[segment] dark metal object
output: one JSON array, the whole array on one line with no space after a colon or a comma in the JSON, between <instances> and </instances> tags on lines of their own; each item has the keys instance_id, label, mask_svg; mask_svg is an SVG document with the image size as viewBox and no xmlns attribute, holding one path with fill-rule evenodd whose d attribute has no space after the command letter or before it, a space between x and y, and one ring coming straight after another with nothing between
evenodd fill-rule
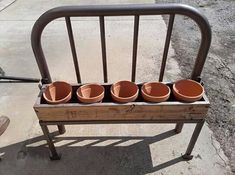
<instances>
[{"instance_id":1,"label":"dark metal object","mask_svg":"<svg viewBox=\"0 0 235 175\"><path fill-rule=\"evenodd\" d=\"M148 120L113 120L109 119L111 120L92 120L72 121L40 121L40 124L43 125L49 125L64 124L68 125L81 124L95 124L93 123L100 124L120 124L127 123L131 124L144 123L175 123L179 122L188 123L196 123L201 122L201 119L195 120L196 119L187 120L189 119L181 120Z\"/></svg>"},{"instance_id":2,"label":"dark metal object","mask_svg":"<svg viewBox=\"0 0 235 175\"><path fill-rule=\"evenodd\" d=\"M100 29L101 41L102 53L103 69L104 82L106 83L108 82L107 71L107 64L106 53L106 49L105 34L105 27L104 16L100 16L99 21L100 19Z\"/></svg>"},{"instance_id":3,"label":"dark metal object","mask_svg":"<svg viewBox=\"0 0 235 175\"><path fill-rule=\"evenodd\" d=\"M173 14L171 14L169 20L167 32L165 43L163 56L162 60L160 73L159 77L159 81L161 82L163 81L163 77L164 75L165 69L167 58L169 48L171 36L172 32L173 26L175 15Z\"/></svg>"},{"instance_id":4,"label":"dark metal object","mask_svg":"<svg viewBox=\"0 0 235 175\"><path fill-rule=\"evenodd\" d=\"M22 77L8 76L0 76L0 81L1 79L6 80L14 80L18 82L18 81L25 82L33 82L31 83L37 82L37 84L40 80L41 79L30 78Z\"/></svg>"},{"instance_id":5,"label":"dark metal object","mask_svg":"<svg viewBox=\"0 0 235 175\"><path fill-rule=\"evenodd\" d=\"M180 133L181 132L183 127L183 123L181 122L179 123L177 123L175 128L175 132L178 133Z\"/></svg>"},{"instance_id":6,"label":"dark metal object","mask_svg":"<svg viewBox=\"0 0 235 175\"><path fill-rule=\"evenodd\" d=\"M45 125L40 125L41 127L46 140L50 151L50 156L51 160L59 160L61 157L57 152L56 150L53 142L51 136L50 136L48 127Z\"/></svg>"},{"instance_id":7,"label":"dark metal object","mask_svg":"<svg viewBox=\"0 0 235 175\"><path fill-rule=\"evenodd\" d=\"M195 128L189 144L185 154L182 156L184 159L188 159L189 160L193 158L193 156L191 154L196 142L198 137L200 133L202 128L205 121L203 120L200 122L198 122Z\"/></svg>"},{"instance_id":8,"label":"dark metal object","mask_svg":"<svg viewBox=\"0 0 235 175\"><path fill-rule=\"evenodd\" d=\"M59 134L64 134L66 131L65 126L63 125L57 125L58 127Z\"/></svg>"},{"instance_id":9,"label":"dark metal object","mask_svg":"<svg viewBox=\"0 0 235 175\"><path fill-rule=\"evenodd\" d=\"M138 40L139 23L139 15L135 15L134 22L134 29L133 44L133 51L132 66L132 82L135 82L136 74L136 68L137 56Z\"/></svg>"},{"instance_id":10,"label":"dark metal object","mask_svg":"<svg viewBox=\"0 0 235 175\"><path fill-rule=\"evenodd\" d=\"M65 17L66 24L68 32L69 38L71 49L72 54L74 63L74 65L76 73L77 82L80 83L81 83L81 79L80 74L78 61L77 56L75 45L73 34L71 22L70 17Z\"/></svg>"},{"instance_id":11,"label":"dark metal object","mask_svg":"<svg viewBox=\"0 0 235 175\"><path fill-rule=\"evenodd\" d=\"M199 11L192 7L180 4L166 4L162 5L156 4L136 5L130 4L132 5L85 6L68 6L55 8L50 10L45 13L35 22L31 36L31 42L33 50L42 78L42 84L46 84L52 82L47 64L41 45L41 36L44 29L47 24L56 19L65 17L70 41L71 49L73 56L78 82L82 81L81 80L73 36L70 17L88 17L95 16L99 17L100 23L101 44L103 64L104 83L108 81L105 35L105 23L104 16L134 16L134 26L132 62L132 75L131 80L135 82L138 41L139 15L170 15L169 23L167 33L160 72L159 81L163 80L166 62L175 15L183 15L188 17L195 21L200 28L201 36L201 43L191 76L191 79L198 80L203 68L211 42L211 31L210 26L207 20ZM197 123L187 150L183 158L188 159L192 158L191 153L202 128L204 120L192 120L187 119L183 120L162 120L146 121L141 120L135 121L116 121L112 120L104 121L52 121L54 122L39 121L48 143L51 154L53 159L60 159L60 157L57 153L47 127L47 125L58 125L59 132L64 134L65 130L63 125L68 124L81 124L96 123L94 124L103 123L109 124L116 123L177 123L175 130L176 133L181 132L184 123Z\"/></svg>"}]
</instances>

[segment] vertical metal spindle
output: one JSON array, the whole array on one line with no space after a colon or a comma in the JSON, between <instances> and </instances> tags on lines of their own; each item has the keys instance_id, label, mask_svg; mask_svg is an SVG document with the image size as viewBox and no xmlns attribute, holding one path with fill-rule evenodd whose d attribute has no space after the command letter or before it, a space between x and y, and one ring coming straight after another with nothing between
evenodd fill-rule
<instances>
[{"instance_id":1,"label":"vertical metal spindle","mask_svg":"<svg viewBox=\"0 0 235 175\"><path fill-rule=\"evenodd\" d=\"M165 69L167 58L169 48L170 40L172 32L173 26L175 15L176 14L171 14L169 20L167 32L165 43L163 56L162 60L160 74L159 79L160 83L163 79Z\"/></svg>"},{"instance_id":2,"label":"vertical metal spindle","mask_svg":"<svg viewBox=\"0 0 235 175\"><path fill-rule=\"evenodd\" d=\"M50 156L51 160L59 160L60 158L60 156L57 152L51 137L48 129L47 125L44 125L40 124L41 127L45 138L47 142L50 152Z\"/></svg>"},{"instance_id":3,"label":"vertical metal spindle","mask_svg":"<svg viewBox=\"0 0 235 175\"><path fill-rule=\"evenodd\" d=\"M100 16L99 18L100 26L101 43L102 51L102 55L103 67L103 71L104 81L106 84L108 80L107 75L107 66L106 53L106 49L105 34L105 27L104 16Z\"/></svg>"},{"instance_id":4,"label":"vertical metal spindle","mask_svg":"<svg viewBox=\"0 0 235 175\"><path fill-rule=\"evenodd\" d=\"M62 134L64 134L66 131L65 126L63 125L57 125L59 133Z\"/></svg>"},{"instance_id":5,"label":"vertical metal spindle","mask_svg":"<svg viewBox=\"0 0 235 175\"><path fill-rule=\"evenodd\" d=\"M71 50L73 58L74 65L76 73L77 81L79 83L81 83L81 79L80 74L78 61L76 51L74 39L73 34L71 22L70 17L65 17L66 24L69 37L70 44L71 48Z\"/></svg>"},{"instance_id":6,"label":"vertical metal spindle","mask_svg":"<svg viewBox=\"0 0 235 175\"><path fill-rule=\"evenodd\" d=\"M132 61L132 82L135 82L136 74L136 68L137 56L138 40L139 23L139 15L135 15L134 22L134 29L133 42L133 46Z\"/></svg>"},{"instance_id":7,"label":"vertical metal spindle","mask_svg":"<svg viewBox=\"0 0 235 175\"><path fill-rule=\"evenodd\" d=\"M192 136L189 143L188 147L185 154L182 156L183 158L188 160L192 159L193 156L191 154L195 145L199 135L204 124L205 120L201 120L203 121L197 123Z\"/></svg>"}]
</instances>

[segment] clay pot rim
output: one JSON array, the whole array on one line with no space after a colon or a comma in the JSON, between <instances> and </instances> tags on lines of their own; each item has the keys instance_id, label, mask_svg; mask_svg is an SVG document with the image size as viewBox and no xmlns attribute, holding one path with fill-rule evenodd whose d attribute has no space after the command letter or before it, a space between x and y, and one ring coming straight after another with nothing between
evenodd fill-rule
<instances>
[{"instance_id":1,"label":"clay pot rim","mask_svg":"<svg viewBox=\"0 0 235 175\"><path fill-rule=\"evenodd\" d=\"M87 83L89 84L85 84L79 87L76 91L76 95L80 98L86 100L93 100L101 97L104 96L105 89L102 85L95 83ZM78 90L83 87L89 86L90 85L94 85L98 86L102 88L102 93L100 95L90 98L83 97L79 95Z\"/></svg>"},{"instance_id":2,"label":"clay pot rim","mask_svg":"<svg viewBox=\"0 0 235 175\"><path fill-rule=\"evenodd\" d=\"M46 86L45 90L43 93L43 96L45 100L49 103L54 104L56 103L57 104L61 103L64 99L68 98L68 100L65 101L68 102L71 98L72 97L69 98L70 95L71 97L72 92L72 88L71 84L68 83L64 81L56 81L54 82L53 82L49 84ZM63 83L69 86L70 92L69 93L65 98L58 100L53 101L47 98L45 94L46 93L44 93L46 90L48 88L54 84L56 83Z\"/></svg>"},{"instance_id":3,"label":"clay pot rim","mask_svg":"<svg viewBox=\"0 0 235 175\"><path fill-rule=\"evenodd\" d=\"M176 93L181 96L185 98L192 99L198 98L202 97L202 96L204 93L204 89L202 85L198 82L194 81L196 80L187 79L184 79L176 81L173 85L173 92ZM202 91L201 94L200 94L196 96L190 96L184 95L178 92L175 86L177 85L175 84L181 82L182 81L189 81L198 85L199 85Z\"/></svg>"},{"instance_id":4,"label":"clay pot rim","mask_svg":"<svg viewBox=\"0 0 235 175\"><path fill-rule=\"evenodd\" d=\"M170 87L165 84L160 82L146 82L148 83L144 83L141 88L141 92L145 95L150 98L156 99L165 98L169 96L170 96L171 90L172 89L168 88ZM144 92L144 86L149 84L158 84L165 85L166 88L167 86L168 92L166 95L160 96L152 96Z\"/></svg>"},{"instance_id":5,"label":"clay pot rim","mask_svg":"<svg viewBox=\"0 0 235 175\"><path fill-rule=\"evenodd\" d=\"M139 92L139 88L134 82L126 80L122 80L117 82L116 82L112 84L111 89L110 87L111 91L110 89L111 94L117 98L121 99L122 100L127 100L132 98L136 96L138 97ZM121 83L122 82L126 82L131 83L137 87L137 91L134 95L127 97L122 97L118 96L113 93L113 89L114 85L118 84L116 83Z\"/></svg>"}]
</instances>

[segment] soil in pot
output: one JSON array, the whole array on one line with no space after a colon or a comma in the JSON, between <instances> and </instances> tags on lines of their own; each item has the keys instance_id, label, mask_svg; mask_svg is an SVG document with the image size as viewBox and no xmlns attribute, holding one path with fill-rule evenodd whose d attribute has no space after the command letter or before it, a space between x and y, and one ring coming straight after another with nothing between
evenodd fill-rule
<instances>
[{"instance_id":1,"label":"soil in pot","mask_svg":"<svg viewBox=\"0 0 235 175\"><path fill-rule=\"evenodd\" d=\"M100 85L96 84L88 84L84 85L78 88L77 92L76 92L78 100L83 103L94 103L101 102L103 100L104 96L104 87Z\"/></svg>"},{"instance_id":2,"label":"soil in pot","mask_svg":"<svg viewBox=\"0 0 235 175\"><path fill-rule=\"evenodd\" d=\"M200 100L202 98L204 91L204 90L203 86L199 83L193 80L187 79L183 79L185 80L180 80L174 83L173 86L173 93L176 99L180 101L189 102L194 102Z\"/></svg>"},{"instance_id":3,"label":"soil in pot","mask_svg":"<svg viewBox=\"0 0 235 175\"><path fill-rule=\"evenodd\" d=\"M132 102L136 100L138 96L139 90L138 86L134 83L129 81L121 81L114 83L111 87L111 94L114 101L119 103L123 103Z\"/></svg>"},{"instance_id":4,"label":"soil in pot","mask_svg":"<svg viewBox=\"0 0 235 175\"><path fill-rule=\"evenodd\" d=\"M72 95L72 86L69 84L65 82L61 81L56 81L47 86L44 92L43 91L43 96L47 103L52 104L56 104L65 103L69 101L71 99Z\"/></svg>"},{"instance_id":5,"label":"soil in pot","mask_svg":"<svg viewBox=\"0 0 235 175\"><path fill-rule=\"evenodd\" d=\"M142 97L143 97L145 101L152 102L162 102L168 100L168 99L170 95L170 88L166 85L162 83L158 82L149 82L144 84L141 89Z\"/></svg>"}]
</instances>

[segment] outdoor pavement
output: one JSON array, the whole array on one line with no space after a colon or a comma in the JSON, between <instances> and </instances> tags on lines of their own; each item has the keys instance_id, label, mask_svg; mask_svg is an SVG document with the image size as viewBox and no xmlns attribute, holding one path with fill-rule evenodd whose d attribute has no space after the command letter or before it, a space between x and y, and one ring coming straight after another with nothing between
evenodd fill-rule
<instances>
[{"instance_id":1,"label":"outdoor pavement","mask_svg":"<svg viewBox=\"0 0 235 175\"><path fill-rule=\"evenodd\" d=\"M181 156L186 149L194 128L193 124L185 125L181 134L175 135L173 131L175 125L153 124L90 125L66 126L67 133L56 137L56 145L63 158L59 161L49 161L48 152L37 118L32 108L39 91L38 84L22 83L7 83L0 83L0 115L5 115L12 119L8 129L0 138L0 175L51 174L131 174L167 174L220 175L225 174L229 171L228 162L221 149L219 144L214 138L206 123L203 128L193 152L195 156L191 161L182 161ZM0 66L6 75L39 78L40 74L31 48L30 35L33 24L42 13L51 8L62 5L102 4L141 3L141 1L78 1L72 0L51 1L39 0L35 1L23 0L18 0L0 12ZM130 75L133 28L133 17L107 17L106 22L107 50L109 83L122 79L130 79ZM137 82L158 80L160 64L166 32L166 26L161 16L141 17L140 25L137 70ZM98 18L72 18L75 39L81 72L82 82L103 82ZM47 26L43 34L42 42L53 80L65 80L71 83L76 82L75 74L64 19L59 19ZM170 48L165 81L173 81L180 77L180 70L174 58L174 49ZM55 127L50 127L50 131L57 135ZM142 1L146 3L154 3L151 1Z\"/></svg>"}]
</instances>

